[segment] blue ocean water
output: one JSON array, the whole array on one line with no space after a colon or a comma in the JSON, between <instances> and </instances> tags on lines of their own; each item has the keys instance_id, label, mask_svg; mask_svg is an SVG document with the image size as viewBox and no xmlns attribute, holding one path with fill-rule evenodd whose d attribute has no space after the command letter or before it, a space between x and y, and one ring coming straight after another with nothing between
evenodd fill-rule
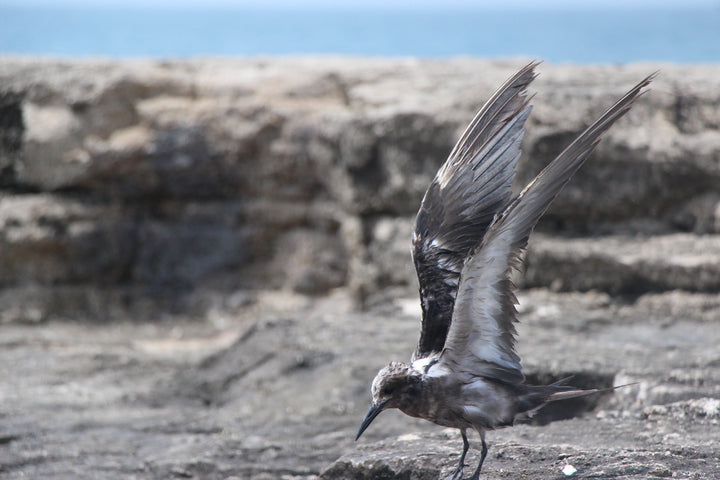
<instances>
[{"instance_id":1,"label":"blue ocean water","mask_svg":"<svg viewBox=\"0 0 720 480\"><path fill-rule=\"evenodd\" d=\"M538 58L553 62L598 63L616 63L636 61L720 62L720 8L714 7L639 9L536 10L410 9L347 9L320 8L310 9L178 9L74 7L68 8L0 6L0 54L50 55L54 56L173 57L220 55L241 55L343 54L369 56L408 56L429 57L468 56L491 57L520 56Z\"/></svg>"}]
</instances>

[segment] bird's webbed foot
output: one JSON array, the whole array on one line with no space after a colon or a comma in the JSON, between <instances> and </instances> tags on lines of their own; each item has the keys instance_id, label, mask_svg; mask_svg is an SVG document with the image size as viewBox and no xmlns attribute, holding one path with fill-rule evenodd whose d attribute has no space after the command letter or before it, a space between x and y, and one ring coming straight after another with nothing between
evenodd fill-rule
<instances>
[{"instance_id":1,"label":"bird's webbed foot","mask_svg":"<svg viewBox=\"0 0 720 480\"><path fill-rule=\"evenodd\" d=\"M455 470L448 476L442 480L462 480L463 469L465 465L465 459L467 452L469 448L469 443L467 439L466 433L464 429L461 429L461 433L463 441L463 450L460 457L459 462Z\"/></svg>"},{"instance_id":2,"label":"bird's webbed foot","mask_svg":"<svg viewBox=\"0 0 720 480\"><path fill-rule=\"evenodd\" d=\"M462 480L463 468L464 465L458 465L458 467L448 476L443 478L442 480Z\"/></svg>"}]
</instances>

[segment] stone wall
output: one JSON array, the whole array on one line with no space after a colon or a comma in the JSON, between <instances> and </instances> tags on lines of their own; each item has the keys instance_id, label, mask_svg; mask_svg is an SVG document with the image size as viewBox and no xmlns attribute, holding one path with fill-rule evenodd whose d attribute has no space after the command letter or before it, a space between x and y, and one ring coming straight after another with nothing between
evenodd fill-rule
<instances>
[{"instance_id":1,"label":"stone wall","mask_svg":"<svg viewBox=\"0 0 720 480\"><path fill-rule=\"evenodd\" d=\"M286 288L309 294L321 294L348 285L363 303L392 286L415 288L408 247L413 218L424 190L467 122L492 91L524 61L314 58L157 61L52 60L1 58L0 63L0 306L4 320L41 320L52 316L106 319L128 314L149 318L166 309L205 309L256 290ZM620 295L677 289L717 293L720 284L720 66L663 66L650 91L602 142L595 155L560 196L541 223L528 254L523 284L565 290L601 290ZM536 93L518 174L519 189L622 93L658 66L648 65L575 67L544 64L532 89Z\"/></svg>"}]
</instances>

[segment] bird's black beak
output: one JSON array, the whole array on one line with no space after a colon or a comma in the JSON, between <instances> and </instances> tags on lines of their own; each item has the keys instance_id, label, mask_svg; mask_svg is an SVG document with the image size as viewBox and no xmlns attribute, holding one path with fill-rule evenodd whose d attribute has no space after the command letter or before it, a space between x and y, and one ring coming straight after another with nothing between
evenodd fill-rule
<instances>
[{"instance_id":1,"label":"bird's black beak","mask_svg":"<svg viewBox=\"0 0 720 480\"><path fill-rule=\"evenodd\" d=\"M371 423L381 412L385 407L387 403L387 400L377 404L373 404L370 408L361 424L361 425L355 439L357 441L365 430L368 428Z\"/></svg>"}]
</instances>

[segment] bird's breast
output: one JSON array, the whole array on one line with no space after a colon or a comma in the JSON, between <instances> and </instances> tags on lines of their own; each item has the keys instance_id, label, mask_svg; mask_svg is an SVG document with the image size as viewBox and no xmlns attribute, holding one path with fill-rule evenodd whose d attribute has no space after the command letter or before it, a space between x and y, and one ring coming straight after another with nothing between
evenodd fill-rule
<instances>
[{"instance_id":1,"label":"bird's breast","mask_svg":"<svg viewBox=\"0 0 720 480\"><path fill-rule=\"evenodd\" d=\"M471 426L463 416L463 405L461 401L463 395L461 385L440 377L425 377L422 388L419 395L411 401L407 402L399 407L406 415L427 420L442 426L458 428L467 428Z\"/></svg>"},{"instance_id":2,"label":"bird's breast","mask_svg":"<svg viewBox=\"0 0 720 480\"><path fill-rule=\"evenodd\" d=\"M403 412L413 417L422 418L442 426L457 428L477 428L490 429L511 424L514 416L513 402L506 390L494 382L489 382L480 378L470 383L461 383L453 381L453 377L426 377L423 383L422 393L413 402L399 407Z\"/></svg>"}]
</instances>

